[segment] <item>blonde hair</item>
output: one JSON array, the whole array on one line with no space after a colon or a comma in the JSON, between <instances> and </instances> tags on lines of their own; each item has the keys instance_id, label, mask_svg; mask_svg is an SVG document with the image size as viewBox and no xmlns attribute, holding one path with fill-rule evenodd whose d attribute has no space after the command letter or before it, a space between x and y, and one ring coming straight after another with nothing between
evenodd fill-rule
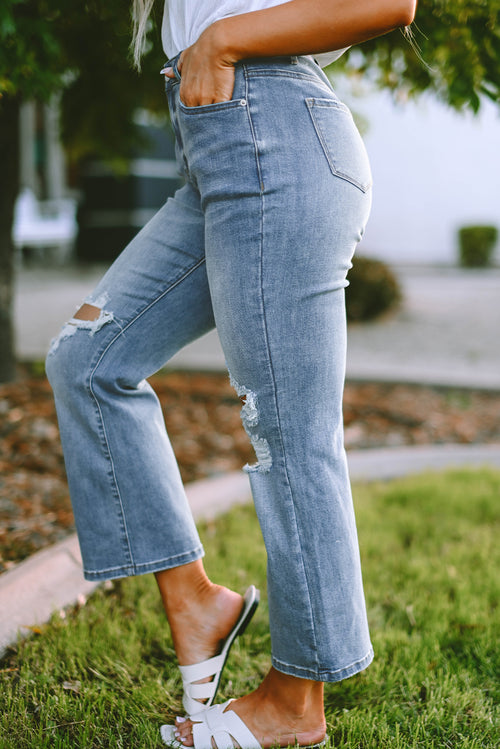
<instances>
[{"instance_id":1,"label":"blonde hair","mask_svg":"<svg viewBox=\"0 0 500 749\"><path fill-rule=\"evenodd\" d=\"M148 26L148 20L152 10L155 0L133 0L132 5L132 17L133 29L131 45L130 45L133 57L135 67L139 70L141 69L141 59L145 51L146 45L146 38Z\"/></svg>"}]
</instances>

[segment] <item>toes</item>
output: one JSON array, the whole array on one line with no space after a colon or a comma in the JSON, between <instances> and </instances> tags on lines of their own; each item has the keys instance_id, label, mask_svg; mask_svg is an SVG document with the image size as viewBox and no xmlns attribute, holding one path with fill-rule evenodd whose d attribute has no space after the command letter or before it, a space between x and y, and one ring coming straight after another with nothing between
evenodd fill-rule
<instances>
[{"instance_id":1,"label":"toes","mask_svg":"<svg viewBox=\"0 0 500 749\"><path fill-rule=\"evenodd\" d=\"M189 747L193 747L194 743L192 735L184 736L180 734L177 730L174 730L174 735L177 741L181 743L184 746Z\"/></svg>"},{"instance_id":2,"label":"toes","mask_svg":"<svg viewBox=\"0 0 500 749\"><path fill-rule=\"evenodd\" d=\"M189 741L190 737L181 735L181 733L176 729L175 728L174 733L175 739L179 742L186 746L190 745Z\"/></svg>"},{"instance_id":3,"label":"toes","mask_svg":"<svg viewBox=\"0 0 500 749\"><path fill-rule=\"evenodd\" d=\"M184 717L177 717L174 732L176 739L186 746L193 746L192 727L192 722L188 718Z\"/></svg>"}]
</instances>

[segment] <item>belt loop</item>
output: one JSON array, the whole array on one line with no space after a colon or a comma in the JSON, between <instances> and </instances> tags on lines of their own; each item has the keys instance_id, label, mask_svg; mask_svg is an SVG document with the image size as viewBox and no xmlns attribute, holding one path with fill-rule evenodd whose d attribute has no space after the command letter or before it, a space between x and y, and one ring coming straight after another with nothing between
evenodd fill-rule
<instances>
[{"instance_id":1,"label":"belt loop","mask_svg":"<svg viewBox=\"0 0 500 749\"><path fill-rule=\"evenodd\" d=\"M181 76L178 69L178 62L180 57L180 53L175 57L174 57L171 63L171 67L172 67L176 78L179 82L181 80Z\"/></svg>"},{"instance_id":2,"label":"belt loop","mask_svg":"<svg viewBox=\"0 0 500 749\"><path fill-rule=\"evenodd\" d=\"M178 63L181 53L178 53L177 55L167 61L163 67L162 71L167 68L171 68L173 70L175 78L180 82L181 78L178 68Z\"/></svg>"}]
</instances>

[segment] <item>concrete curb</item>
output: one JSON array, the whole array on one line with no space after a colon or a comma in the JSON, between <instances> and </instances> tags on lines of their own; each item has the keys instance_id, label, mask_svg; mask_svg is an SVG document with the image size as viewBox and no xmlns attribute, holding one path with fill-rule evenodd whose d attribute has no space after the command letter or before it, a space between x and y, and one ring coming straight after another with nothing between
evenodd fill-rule
<instances>
[{"instance_id":1,"label":"concrete curb","mask_svg":"<svg viewBox=\"0 0 500 749\"><path fill-rule=\"evenodd\" d=\"M77 602L79 598L88 596L99 584L85 581L81 571L81 559L76 534L63 541L34 555L0 577L0 655L20 636L27 635L32 627L47 621L54 611ZM352 481L385 480L413 473L463 466L489 466L500 469L500 444L486 445L446 445L354 450L349 452L349 465ZM237 505L250 501L250 487L247 474L241 472L234 472L222 476L193 483L185 489L196 520L211 519Z\"/></svg>"},{"instance_id":2,"label":"concrete curb","mask_svg":"<svg viewBox=\"0 0 500 749\"><path fill-rule=\"evenodd\" d=\"M396 364L389 366L380 367L371 366L369 372L361 367L349 366L346 373L346 384L368 384L401 385L432 388L442 390L458 390L475 391L495 394L500 392L500 378L498 372L470 372L458 371L454 373L429 367L426 369L413 366L406 367L400 364Z\"/></svg>"},{"instance_id":3,"label":"concrete curb","mask_svg":"<svg viewBox=\"0 0 500 749\"><path fill-rule=\"evenodd\" d=\"M53 612L75 603L82 597L87 597L100 583L87 581L83 578L81 558L77 536L74 534L63 541L37 553L11 570L0 575L0 656L5 652L6 648L20 637L29 634L30 628L47 621ZM228 510L231 506L248 502L250 498L250 487L247 475L241 471L196 482L185 487L195 520L210 519Z\"/></svg>"},{"instance_id":4,"label":"concrete curb","mask_svg":"<svg viewBox=\"0 0 500 749\"><path fill-rule=\"evenodd\" d=\"M82 574L79 547L76 534L63 541L37 553L11 570L0 575L0 655L5 651L6 647L17 640L18 635L24 636L30 633L29 627L35 626L48 620L53 611L75 602L83 596L87 596L95 589L96 584L85 581Z\"/></svg>"},{"instance_id":5,"label":"concrete curb","mask_svg":"<svg viewBox=\"0 0 500 749\"><path fill-rule=\"evenodd\" d=\"M350 474L352 481L363 481L386 480L427 471L437 471L455 467L481 467L485 466L500 469L500 444L493 443L485 445L468 445L454 444L411 446L392 448L381 448L349 451L348 455Z\"/></svg>"}]
</instances>

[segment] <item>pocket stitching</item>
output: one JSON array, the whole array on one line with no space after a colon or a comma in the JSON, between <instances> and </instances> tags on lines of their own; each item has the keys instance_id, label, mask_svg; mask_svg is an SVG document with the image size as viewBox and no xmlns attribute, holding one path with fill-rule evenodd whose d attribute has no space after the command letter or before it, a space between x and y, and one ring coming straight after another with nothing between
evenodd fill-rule
<instances>
[{"instance_id":1,"label":"pocket stitching","mask_svg":"<svg viewBox=\"0 0 500 749\"><path fill-rule=\"evenodd\" d=\"M325 109L335 109L351 117L350 111L346 105L339 101L331 100L320 100L313 98L307 98L306 103L312 122L314 128L331 171L336 176L349 182L359 189L364 193L368 191L371 185L371 181L363 184L350 175L338 169L332 156L320 125L314 115L313 107L322 107Z\"/></svg>"},{"instance_id":2,"label":"pocket stitching","mask_svg":"<svg viewBox=\"0 0 500 749\"><path fill-rule=\"evenodd\" d=\"M290 78L301 80L308 80L317 83L318 79L316 76L309 74L296 71L290 71L282 68L272 69L263 67L261 68L255 67L247 68L246 67L245 74L247 78L267 77Z\"/></svg>"},{"instance_id":3,"label":"pocket stitching","mask_svg":"<svg viewBox=\"0 0 500 749\"><path fill-rule=\"evenodd\" d=\"M178 105L179 103L179 108L183 113L188 115L203 114L207 114L214 112L223 111L238 107L246 108L246 100L240 98L204 105L200 105L193 107L189 107L183 103L179 96Z\"/></svg>"}]
</instances>

